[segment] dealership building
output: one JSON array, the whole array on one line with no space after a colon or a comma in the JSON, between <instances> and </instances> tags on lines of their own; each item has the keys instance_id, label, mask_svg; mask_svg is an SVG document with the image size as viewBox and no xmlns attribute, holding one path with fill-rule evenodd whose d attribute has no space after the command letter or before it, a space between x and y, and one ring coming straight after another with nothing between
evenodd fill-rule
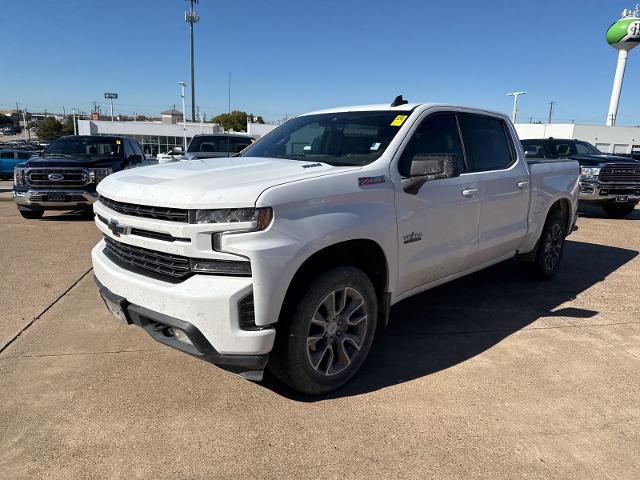
<instances>
[{"instance_id":1,"label":"dealership building","mask_svg":"<svg viewBox=\"0 0 640 480\"><path fill-rule=\"evenodd\" d=\"M160 153L166 153L176 146L183 146L184 128L186 131L187 145L193 136L200 134L219 134L224 132L220 125L211 123L197 123L187 122L185 128L182 122L182 113L174 109L162 113L161 121L119 121L97 120L78 120L78 134L83 135L106 135L123 136L136 140L141 144L146 155L154 156ZM248 123L247 132L255 138L260 138L278 125Z\"/></svg>"},{"instance_id":2,"label":"dealership building","mask_svg":"<svg viewBox=\"0 0 640 480\"><path fill-rule=\"evenodd\" d=\"M640 127L631 127L577 124L515 124L518 135L522 139L535 139L552 137L560 139L573 139L585 141L595 146L604 153L619 154L640 154Z\"/></svg>"}]
</instances>

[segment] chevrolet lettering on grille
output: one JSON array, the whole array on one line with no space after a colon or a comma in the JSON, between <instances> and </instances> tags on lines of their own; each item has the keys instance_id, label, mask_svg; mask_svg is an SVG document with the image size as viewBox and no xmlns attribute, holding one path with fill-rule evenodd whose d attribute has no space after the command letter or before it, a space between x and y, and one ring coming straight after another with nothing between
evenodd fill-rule
<instances>
[{"instance_id":1,"label":"chevrolet lettering on grille","mask_svg":"<svg viewBox=\"0 0 640 480\"><path fill-rule=\"evenodd\" d=\"M111 219L108 223L108 228L114 235L114 236L118 237L123 234L126 235L130 233L131 229L131 227L120 224L117 220L113 219Z\"/></svg>"}]
</instances>

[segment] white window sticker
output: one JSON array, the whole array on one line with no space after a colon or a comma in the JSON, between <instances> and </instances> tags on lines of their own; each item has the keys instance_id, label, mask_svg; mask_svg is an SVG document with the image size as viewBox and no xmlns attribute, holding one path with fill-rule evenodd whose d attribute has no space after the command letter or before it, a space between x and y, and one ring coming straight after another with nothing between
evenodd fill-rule
<instances>
[{"instance_id":1,"label":"white window sticker","mask_svg":"<svg viewBox=\"0 0 640 480\"><path fill-rule=\"evenodd\" d=\"M311 151L311 147L312 149L311 145L306 145L303 147L303 151Z\"/></svg>"},{"instance_id":2,"label":"white window sticker","mask_svg":"<svg viewBox=\"0 0 640 480\"><path fill-rule=\"evenodd\" d=\"M382 143L376 142L375 143L374 142L370 148L371 151L376 151L380 148L381 144Z\"/></svg>"}]
</instances>

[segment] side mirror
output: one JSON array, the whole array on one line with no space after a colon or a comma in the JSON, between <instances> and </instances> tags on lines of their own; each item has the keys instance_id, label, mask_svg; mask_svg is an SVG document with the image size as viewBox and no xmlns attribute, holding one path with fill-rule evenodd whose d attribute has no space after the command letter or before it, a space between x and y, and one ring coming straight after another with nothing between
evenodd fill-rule
<instances>
[{"instance_id":1,"label":"side mirror","mask_svg":"<svg viewBox=\"0 0 640 480\"><path fill-rule=\"evenodd\" d=\"M170 151L169 154L174 155L181 155L185 152L183 152L183 148L178 146L174 146Z\"/></svg>"},{"instance_id":2,"label":"side mirror","mask_svg":"<svg viewBox=\"0 0 640 480\"><path fill-rule=\"evenodd\" d=\"M525 158L536 158L536 152L527 150L525 150Z\"/></svg>"},{"instance_id":3,"label":"side mirror","mask_svg":"<svg viewBox=\"0 0 640 480\"><path fill-rule=\"evenodd\" d=\"M411 163L410 174L410 178L403 181L404 190L408 193L416 194L422 185L428 181L457 177L460 173L455 155L446 154L424 155L414 155Z\"/></svg>"},{"instance_id":4,"label":"side mirror","mask_svg":"<svg viewBox=\"0 0 640 480\"><path fill-rule=\"evenodd\" d=\"M138 163L142 161L143 160L141 155L135 154L131 155L130 155L127 160L130 162L128 163Z\"/></svg>"}]
</instances>

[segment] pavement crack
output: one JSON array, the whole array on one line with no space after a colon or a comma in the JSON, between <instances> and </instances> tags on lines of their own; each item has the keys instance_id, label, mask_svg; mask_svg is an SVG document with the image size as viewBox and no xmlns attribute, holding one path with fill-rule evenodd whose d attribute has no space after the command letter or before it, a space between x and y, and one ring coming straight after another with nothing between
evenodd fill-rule
<instances>
[{"instance_id":1,"label":"pavement crack","mask_svg":"<svg viewBox=\"0 0 640 480\"><path fill-rule=\"evenodd\" d=\"M86 271L75 281L61 294L55 299L28 323L14 336L6 343L0 348L0 355L11 345L27 330L38 320L45 314L64 297L82 280L94 269L90 268Z\"/></svg>"},{"instance_id":2,"label":"pavement crack","mask_svg":"<svg viewBox=\"0 0 640 480\"><path fill-rule=\"evenodd\" d=\"M67 356L72 357L76 356L97 355L113 354L134 353L142 353L159 352L170 351L170 349L155 348L153 349L144 349L122 350L92 352L55 353L49 354L20 355L14 356L3 356L0 360L34 358L48 358L63 357Z\"/></svg>"}]
</instances>

